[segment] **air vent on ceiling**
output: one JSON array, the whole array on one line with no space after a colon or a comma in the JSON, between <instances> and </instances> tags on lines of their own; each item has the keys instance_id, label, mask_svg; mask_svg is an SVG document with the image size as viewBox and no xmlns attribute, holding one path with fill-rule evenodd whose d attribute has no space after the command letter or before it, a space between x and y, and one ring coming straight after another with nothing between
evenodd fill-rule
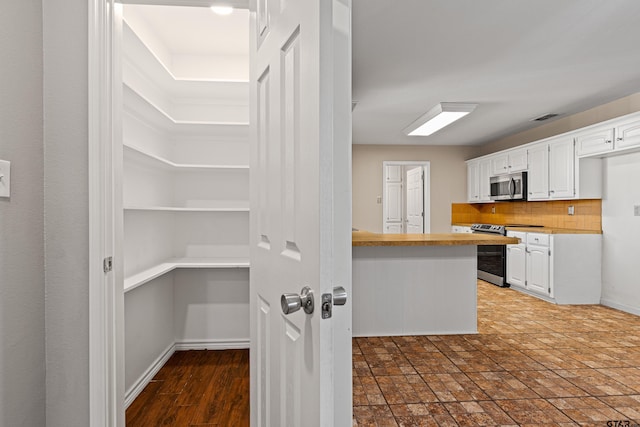
<instances>
[{"instance_id":1,"label":"air vent on ceiling","mask_svg":"<svg viewBox=\"0 0 640 427\"><path fill-rule=\"evenodd\" d=\"M554 113L548 113L541 116L532 119L529 121L545 121L552 118L556 117L560 114Z\"/></svg>"}]
</instances>

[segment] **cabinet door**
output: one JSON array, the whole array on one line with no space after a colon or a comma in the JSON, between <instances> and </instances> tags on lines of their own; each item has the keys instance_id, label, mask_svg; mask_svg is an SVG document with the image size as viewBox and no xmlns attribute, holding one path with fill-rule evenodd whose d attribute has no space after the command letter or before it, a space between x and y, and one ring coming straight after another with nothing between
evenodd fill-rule
<instances>
[{"instance_id":1,"label":"cabinet door","mask_svg":"<svg viewBox=\"0 0 640 427\"><path fill-rule=\"evenodd\" d=\"M396 183L402 182L403 173L402 172L402 168L404 168L400 165L388 165L385 172L386 174L386 182L398 182Z\"/></svg>"},{"instance_id":2,"label":"cabinet door","mask_svg":"<svg viewBox=\"0 0 640 427\"><path fill-rule=\"evenodd\" d=\"M467 164L467 201L471 203L478 202L479 200L479 162L471 162Z\"/></svg>"},{"instance_id":3,"label":"cabinet door","mask_svg":"<svg viewBox=\"0 0 640 427\"><path fill-rule=\"evenodd\" d=\"M526 244L518 244L516 245L507 245L507 283L514 287L525 288L526 274Z\"/></svg>"},{"instance_id":4,"label":"cabinet door","mask_svg":"<svg viewBox=\"0 0 640 427\"><path fill-rule=\"evenodd\" d=\"M509 159L507 152L502 154L493 155L490 160L491 164L491 175L497 175L504 174L508 173Z\"/></svg>"},{"instance_id":5,"label":"cabinet door","mask_svg":"<svg viewBox=\"0 0 640 427\"><path fill-rule=\"evenodd\" d=\"M403 211L402 207L403 203L402 191L403 191L401 183L392 183L386 183L385 208L386 209L385 216L385 222L401 222L403 217Z\"/></svg>"},{"instance_id":6,"label":"cabinet door","mask_svg":"<svg viewBox=\"0 0 640 427\"><path fill-rule=\"evenodd\" d=\"M490 159L484 159L479 162L478 169L478 181L479 197L479 201L484 202L491 202L490 193L490 185L491 167L491 163Z\"/></svg>"},{"instance_id":7,"label":"cabinet door","mask_svg":"<svg viewBox=\"0 0 640 427\"><path fill-rule=\"evenodd\" d=\"M584 156L605 153L613 150L614 146L613 141L613 128L600 128L602 129L597 129L578 134L575 138L576 144L576 154L579 156Z\"/></svg>"},{"instance_id":8,"label":"cabinet door","mask_svg":"<svg viewBox=\"0 0 640 427\"><path fill-rule=\"evenodd\" d=\"M542 295L549 296L550 292L549 282L550 283L549 271L550 259L550 249L547 247L542 247L529 245L527 247L526 260L526 287L529 291L537 293Z\"/></svg>"},{"instance_id":9,"label":"cabinet door","mask_svg":"<svg viewBox=\"0 0 640 427\"><path fill-rule=\"evenodd\" d=\"M620 149L632 147L636 147L640 146L640 120L636 118L636 119L626 122L617 126L615 132L616 138L615 145L616 149Z\"/></svg>"},{"instance_id":10,"label":"cabinet door","mask_svg":"<svg viewBox=\"0 0 640 427\"><path fill-rule=\"evenodd\" d=\"M528 156L529 161L528 172L528 200L543 200L549 198L549 146L546 144L540 144L529 149Z\"/></svg>"},{"instance_id":11,"label":"cabinet door","mask_svg":"<svg viewBox=\"0 0 640 427\"><path fill-rule=\"evenodd\" d=\"M527 149L521 149L519 150L513 150L508 153L508 167L509 173L515 172L526 171L528 166Z\"/></svg>"},{"instance_id":12,"label":"cabinet door","mask_svg":"<svg viewBox=\"0 0 640 427\"><path fill-rule=\"evenodd\" d=\"M549 193L551 199L569 199L575 197L574 184L575 175L574 170L574 148L572 138L563 138L549 142Z\"/></svg>"}]
</instances>

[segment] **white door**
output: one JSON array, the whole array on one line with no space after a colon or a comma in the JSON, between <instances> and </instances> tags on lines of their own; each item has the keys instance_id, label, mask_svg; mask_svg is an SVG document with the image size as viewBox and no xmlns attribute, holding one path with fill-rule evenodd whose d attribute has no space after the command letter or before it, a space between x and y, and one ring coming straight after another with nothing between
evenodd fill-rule
<instances>
[{"instance_id":1,"label":"white door","mask_svg":"<svg viewBox=\"0 0 640 427\"><path fill-rule=\"evenodd\" d=\"M422 167L417 167L407 171L406 175L407 189L407 233L424 233L424 175Z\"/></svg>"},{"instance_id":2,"label":"white door","mask_svg":"<svg viewBox=\"0 0 640 427\"><path fill-rule=\"evenodd\" d=\"M352 424L351 367L351 301L342 306L334 306L331 318L323 319L322 294L332 295L333 287L342 286L351 293L351 68L350 34L351 6L349 0L318 1L314 0L279 1L256 0L251 2L251 215L250 226L251 426L347 426ZM310 315L302 309L285 315L280 301L284 293L300 294L305 285L313 291L315 306Z\"/></svg>"}]
</instances>

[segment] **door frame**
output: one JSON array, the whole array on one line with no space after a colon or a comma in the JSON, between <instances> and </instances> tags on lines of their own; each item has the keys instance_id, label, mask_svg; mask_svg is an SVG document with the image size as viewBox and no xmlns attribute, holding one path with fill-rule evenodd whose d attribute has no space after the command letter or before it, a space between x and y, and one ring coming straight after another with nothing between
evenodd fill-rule
<instances>
[{"instance_id":1,"label":"door frame","mask_svg":"<svg viewBox=\"0 0 640 427\"><path fill-rule=\"evenodd\" d=\"M88 26L88 178L89 200L89 302L89 427L125 427L124 323L123 256L121 175L122 167L121 120L122 88L119 36L119 21L116 16L121 10L121 4L144 4L207 7L217 4L230 5L237 8L249 8L249 0L89 0L87 20ZM112 257L112 270L105 273L103 264L106 257Z\"/></svg>"},{"instance_id":2,"label":"door frame","mask_svg":"<svg viewBox=\"0 0 640 427\"><path fill-rule=\"evenodd\" d=\"M423 226L424 233L430 233L430 185L431 181L430 176L430 161L383 161L382 180L382 227L383 233L385 225L384 214L386 211L387 204L385 187L386 183L385 175L387 166L403 166L404 168L412 166L416 167L421 165L424 169L425 178L423 198L424 209ZM403 221L402 226L404 231L406 232L405 216L406 214L406 182L403 182ZM406 179L406 175L403 168L403 179Z\"/></svg>"}]
</instances>

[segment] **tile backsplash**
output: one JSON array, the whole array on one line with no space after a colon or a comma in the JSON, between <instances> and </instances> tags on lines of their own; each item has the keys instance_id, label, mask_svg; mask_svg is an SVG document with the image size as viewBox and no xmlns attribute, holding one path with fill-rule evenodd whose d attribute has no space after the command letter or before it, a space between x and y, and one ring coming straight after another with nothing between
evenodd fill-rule
<instances>
[{"instance_id":1,"label":"tile backsplash","mask_svg":"<svg viewBox=\"0 0 640 427\"><path fill-rule=\"evenodd\" d=\"M601 215L602 209L601 199L582 200L519 202L505 202L474 204L458 203L452 204L452 223L523 224L568 229L601 231L602 227ZM574 215L568 215L570 205L574 207Z\"/></svg>"}]
</instances>

